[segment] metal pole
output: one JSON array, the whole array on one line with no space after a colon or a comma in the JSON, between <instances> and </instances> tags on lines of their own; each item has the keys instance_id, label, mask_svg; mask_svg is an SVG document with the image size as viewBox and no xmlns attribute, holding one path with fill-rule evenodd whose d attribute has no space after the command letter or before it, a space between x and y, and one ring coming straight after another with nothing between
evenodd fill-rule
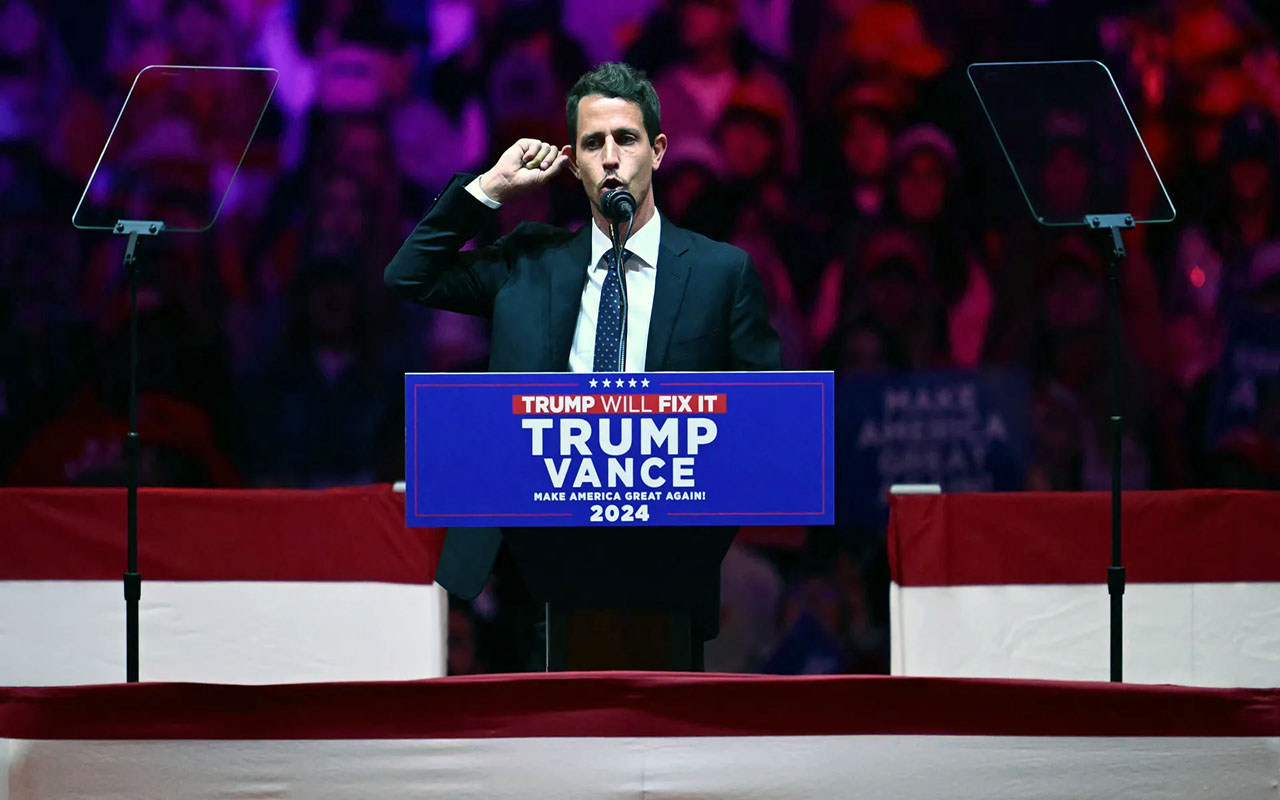
<instances>
[{"instance_id":1,"label":"metal pole","mask_svg":"<svg viewBox=\"0 0 1280 800\"><path fill-rule=\"evenodd\" d=\"M1122 364L1119 265L1125 254L1120 228L1112 226L1110 230L1112 238L1112 253L1109 262L1109 286L1112 414L1110 420L1111 478L1111 565L1108 571L1108 590L1110 598L1110 680L1117 683L1123 681L1123 597L1125 589L1125 571L1122 563L1121 490L1122 446L1123 419L1121 401Z\"/></svg>"},{"instance_id":2,"label":"metal pole","mask_svg":"<svg viewBox=\"0 0 1280 800\"><path fill-rule=\"evenodd\" d=\"M138 468L139 440L137 429L137 295L138 273L135 257L135 249L138 235L136 231L130 233L126 247L125 264L129 284L130 302L129 428L125 444L127 467L127 570L123 576L126 605L126 682L139 682L139 604L141 593L141 578L138 572L137 529Z\"/></svg>"}]
</instances>

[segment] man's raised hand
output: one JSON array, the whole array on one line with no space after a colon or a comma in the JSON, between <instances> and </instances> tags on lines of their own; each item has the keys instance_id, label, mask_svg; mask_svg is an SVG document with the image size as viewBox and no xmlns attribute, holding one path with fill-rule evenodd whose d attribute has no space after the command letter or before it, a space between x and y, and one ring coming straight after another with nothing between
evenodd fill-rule
<instances>
[{"instance_id":1,"label":"man's raised hand","mask_svg":"<svg viewBox=\"0 0 1280 800\"><path fill-rule=\"evenodd\" d=\"M568 159L568 146L560 148L537 139L521 138L507 149L490 169L480 177L480 187L489 198L500 203L529 189L546 183L561 170Z\"/></svg>"}]
</instances>

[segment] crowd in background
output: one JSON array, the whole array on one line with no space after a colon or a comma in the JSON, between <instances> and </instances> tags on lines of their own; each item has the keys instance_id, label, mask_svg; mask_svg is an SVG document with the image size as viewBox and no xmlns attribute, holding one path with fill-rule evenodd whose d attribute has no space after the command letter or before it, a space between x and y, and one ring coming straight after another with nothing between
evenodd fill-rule
<instances>
[{"instance_id":1,"label":"crowd in background","mask_svg":"<svg viewBox=\"0 0 1280 800\"><path fill-rule=\"evenodd\" d=\"M73 229L70 218L137 70L149 64L258 65L278 68L281 80L217 223L208 233L164 236L140 245L140 404L143 483L178 486L325 487L401 479L403 470L402 372L484 370L487 354L485 321L396 303L382 286L382 268L454 171L482 171L517 137L567 142L563 98L576 77L599 61L625 60L647 71L657 87L670 149L654 181L659 213L678 224L747 249L761 274L788 368L829 368L845 374L1012 367L1031 382L1031 446L1024 487L1055 490L1106 489L1109 400L1105 282L1109 241L1077 228L1044 228L1033 221L964 73L970 62L1095 57L1110 66L1178 212L1176 223L1131 230L1121 283L1125 363L1123 475L1126 488L1280 487L1280 343L1230 349L1237 319L1274 320L1280 312L1280 53L1276 4L1195 0L296 0L0 0L0 472L6 485L122 484L128 308L119 237ZM885 671L887 664L887 573L882 532L836 527L735 546L725 563L723 634L708 650L708 669L783 672ZM515 669L510 641L529 622L513 612L520 587L497 585L450 615L451 670ZM1044 173L1037 178L1045 203L1065 212L1085 210L1101 172L1132 167L1106 162L1067 114L1043 120ZM497 213L495 236L528 219L577 227L588 219L581 187L568 177L506 204ZM1224 429L1210 411L1229 350L1271 378L1250 383L1252 414ZM174 195L164 213L182 214L183 197Z\"/></svg>"}]
</instances>

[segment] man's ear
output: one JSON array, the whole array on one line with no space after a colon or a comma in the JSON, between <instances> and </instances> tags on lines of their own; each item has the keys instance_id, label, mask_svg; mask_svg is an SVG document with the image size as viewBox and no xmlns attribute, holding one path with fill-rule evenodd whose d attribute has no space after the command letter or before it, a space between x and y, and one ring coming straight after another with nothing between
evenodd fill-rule
<instances>
[{"instance_id":1,"label":"man's ear","mask_svg":"<svg viewBox=\"0 0 1280 800\"><path fill-rule=\"evenodd\" d=\"M576 153L573 145L564 145L560 151L567 159L567 163L571 172L576 179L580 179L581 177L576 161Z\"/></svg>"},{"instance_id":2,"label":"man's ear","mask_svg":"<svg viewBox=\"0 0 1280 800\"><path fill-rule=\"evenodd\" d=\"M656 171L660 166L667 148L668 142L666 135L661 133L653 140L652 151L652 169Z\"/></svg>"}]
</instances>

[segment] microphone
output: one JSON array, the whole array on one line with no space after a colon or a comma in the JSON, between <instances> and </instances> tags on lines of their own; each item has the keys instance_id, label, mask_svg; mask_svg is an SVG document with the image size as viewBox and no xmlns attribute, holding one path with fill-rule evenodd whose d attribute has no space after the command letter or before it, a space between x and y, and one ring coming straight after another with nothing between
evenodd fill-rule
<instances>
[{"instance_id":1,"label":"microphone","mask_svg":"<svg viewBox=\"0 0 1280 800\"><path fill-rule=\"evenodd\" d=\"M618 343L619 359L619 371L626 372L626 348L628 333L629 308L626 275L625 270L621 268L623 263L623 246L625 238L629 238L637 205L634 196L624 188L616 188L607 191L602 195L600 204L603 215L610 220L609 231L611 242L619 269L621 300L622 323ZM619 226L625 219L627 229L625 235L619 230Z\"/></svg>"},{"instance_id":2,"label":"microphone","mask_svg":"<svg viewBox=\"0 0 1280 800\"><path fill-rule=\"evenodd\" d=\"M637 205L634 196L624 188L617 188L606 191L601 198L601 210L605 217L616 222L620 222L634 216Z\"/></svg>"}]
</instances>

